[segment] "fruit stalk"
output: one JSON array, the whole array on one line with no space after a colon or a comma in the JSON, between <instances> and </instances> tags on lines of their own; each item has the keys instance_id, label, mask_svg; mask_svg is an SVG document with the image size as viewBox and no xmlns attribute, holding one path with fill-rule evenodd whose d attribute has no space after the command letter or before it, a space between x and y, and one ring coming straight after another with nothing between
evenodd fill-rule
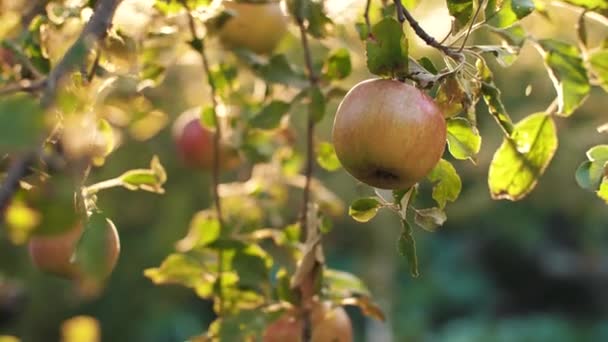
<instances>
[{"instance_id":1,"label":"fruit stalk","mask_svg":"<svg viewBox=\"0 0 608 342\"><path fill-rule=\"evenodd\" d=\"M221 201L219 193L220 175L220 147L222 132L221 127L217 113L218 109L217 92L216 86L211 76L210 65L208 57L205 48L205 43L204 38L199 38L197 33L194 19L186 0L180 0L187 12L189 28L194 42L193 46L198 48L198 52L200 56L210 89L210 93L213 110L213 117L215 125L215 130L213 148L212 181L212 194L215 204L216 214L220 230L224 229ZM221 316L223 312L222 277L223 253L220 249L218 252L218 268L217 285L219 301L218 310L218 314Z\"/></svg>"}]
</instances>

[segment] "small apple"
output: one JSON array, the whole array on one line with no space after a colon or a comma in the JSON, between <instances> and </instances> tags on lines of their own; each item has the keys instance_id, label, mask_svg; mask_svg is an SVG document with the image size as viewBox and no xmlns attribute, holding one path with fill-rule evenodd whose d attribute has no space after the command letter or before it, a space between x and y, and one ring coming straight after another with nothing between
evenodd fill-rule
<instances>
[{"instance_id":1,"label":"small apple","mask_svg":"<svg viewBox=\"0 0 608 342\"><path fill-rule=\"evenodd\" d=\"M203 170L209 170L213 168L214 150L214 132L203 126L200 122L197 113L190 111L186 111L176 120L173 129L173 135L179 155L184 164L190 167ZM232 147L225 144L220 144L220 168L226 170L233 169L240 165L241 160L237 150Z\"/></svg>"},{"instance_id":2,"label":"small apple","mask_svg":"<svg viewBox=\"0 0 608 342\"><path fill-rule=\"evenodd\" d=\"M28 243L29 254L34 264L39 270L62 277L74 279L82 275L82 271L77 262L73 262L72 258L76 250L77 245L83 232L83 223L78 223L74 228L60 234L44 236L33 236ZM120 243L117 231L112 221L107 220L106 240L107 246L107 252L105 266L105 274L109 275L116 265L120 251Z\"/></svg>"},{"instance_id":3,"label":"small apple","mask_svg":"<svg viewBox=\"0 0 608 342\"><path fill-rule=\"evenodd\" d=\"M283 10L279 1L268 0L267 2L223 1L223 6L233 14L221 27L219 33L219 37L222 43L230 48L245 48L259 54L268 54L274 50L287 31L287 23L288 19Z\"/></svg>"},{"instance_id":4,"label":"small apple","mask_svg":"<svg viewBox=\"0 0 608 342\"><path fill-rule=\"evenodd\" d=\"M336 155L346 170L355 178L374 187L384 189L407 189L422 179L433 169L440 159L444 151L446 140L446 123L440 110L433 100L423 92L412 86L395 80L381 79L371 79L359 83L348 92L340 104L335 117L332 134Z\"/></svg>"},{"instance_id":5,"label":"small apple","mask_svg":"<svg viewBox=\"0 0 608 342\"><path fill-rule=\"evenodd\" d=\"M311 322L311 342L351 342L353 339L352 325L348 315L342 307L334 307L328 302L315 302L312 309ZM298 342L302 341L303 320L295 312L289 312L268 326L265 331L263 341L266 342L281 342L285 341Z\"/></svg>"}]
</instances>

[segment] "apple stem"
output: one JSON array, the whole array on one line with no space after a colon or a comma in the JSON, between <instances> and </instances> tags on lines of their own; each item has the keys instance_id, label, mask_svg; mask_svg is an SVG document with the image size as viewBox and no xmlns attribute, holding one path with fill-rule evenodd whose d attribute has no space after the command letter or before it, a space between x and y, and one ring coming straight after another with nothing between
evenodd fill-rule
<instances>
[{"instance_id":1,"label":"apple stem","mask_svg":"<svg viewBox=\"0 0 608 342\"><path fill-rule=\"evenodd\" d=\"M301 227L302 231L308 232L308 204L310 200L310 194L313 171L314 171L314 135L315 123L313 117L313 113L309 111L307 120L306 147L305 183L303 191L303 199L301 217ZM318 78L314 71L313 64L304 21L302 17L295 17L299 27L305 62L309 80L310 86L312 88L316 87L318 82ZM308 305L315 293L306 293L300 287L300 293L304 296L301 299L304 318L302 332L303 341L310 341L312 336L311 317L312 313ZM305 277L313 278L315 273L311 271ZM310 298L304 298L305 295Z\"/></svg>"},{"instance_id":2,"label":"apple stem","mask_svg":"<svg viewBox=\"0 0 608 342\"><path fill-rule=\"evenodd\" d=\"M215 124L215 128L213 148L212 183L212 193L215 204L216 214L219 226L221 231L224 227L221 202L219 191L220 179L220 147L222 132L217 112L218 112L217 89L214 81L211 75L210 64L205 48L205 42L204 38L199 38L196 29L195 22L188 4L186 0L180 0L187 12L189 27L192 36L193 42L198 44L192 44L193 47L197 48L202 61L204 71L205 71L210 89L213 112L213 119ZM218 314L221 316L223 312L223 296L222 285L223 263L223 253L220 249L218 252L218 265L217 288L219 300L218 307Z\"/></svg>"},{"instance_id":3,"label":"apple stem","mask_svg":"<svg viewBox=\"0 0 608 342\"><path fill-rule=\"evenodd\" d=\"M400 23L404 23L406 20L412 28L418 37L419 37L428 45L442 52L446 55L459 62L462 62L464 59L464 55L460 52L447 46L440 44L435 38L430 35L421 27L417 21L406 8L402 4L401 0L394 0L395 5L398 19Z\"/></svg>"}]
</instances>

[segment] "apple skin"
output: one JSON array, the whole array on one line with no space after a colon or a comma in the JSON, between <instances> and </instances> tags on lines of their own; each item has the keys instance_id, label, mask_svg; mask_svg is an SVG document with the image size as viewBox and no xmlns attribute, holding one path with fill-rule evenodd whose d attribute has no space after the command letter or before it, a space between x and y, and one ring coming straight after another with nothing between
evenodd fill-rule
<instances>
[{"instance_id":1,"label":"apple skin","mask_svg":"<svg viewBox=\"0 0 608 342\"><path fill-rule=\"evenodd\" d=\"M226 46L230 48L245 48L259 54L268 54L274 50L287 31L287 24L288 18L283 11L279 2L255 3L247 3L231 1L223 1L224 7L235 15L220 27L219 35L220 41Z\"/></svg>"},{"instance_id":2,"label":"apple skin","mask_svg":"<svg viewBox=\"0 0 608 342\"><path fill-rule=\"evenodd\" d=\"M176 121L173 128L173 135L179 157L186 166L196 169L205 170L210 170L213 168L214 150L214 132L201 125L198 115L193 115L193 112L189 111L181 115ZM230 170L236 168L241 164L241 160L237 150L229 146L220 144L220 168L224 170Z\"/></svg>"},{"instance_id":3,"label":"apple skin","mask_svg":"<svg viewBox=\"0 0 608 342\"><path fill-rule=\"evenodd\" d=\"M28 248L31 260L38 269L47 273L66 278L75 279L81 276L82 272L77 263L70 262L75 251L80 238L83 232L83 227L82 223L78 223L74 228L60 234L45 236L35 236L31 237L28 243ZM109 220L107 220L106 241L108 254L106 257L106 265L105 274L109 275L112 271L117 263L120 252L120 243L118 234L115 225Z\"/></svg>"},{"instance_id":4,"label":"apple skin","mask_svg":"<svg viewBox=\"0 0 608 342\"><path fill-rule=\"evenodd\" d=\"M316 301L313 305L311 318L312 330L311 342L353 342L353 336L351 320L345 310L341 307L333 307L329 302L320 303ZM265 342L282 342L286 341L297 342L302 342L303 321L293 312L288 312L280 318L269 325L265 330L263 340Z\"/></svg>"},{"instance_id":5,"label":"apple skin","mask_svg":"<svg viewBox=\"0 0 608 342\"><path fill-rule=\"evenodd\" d=\"M359 83L348 92L338 107L333 126L332 137L337 157L346 170L354 177L362 182L374 187L384 189L407 189L425 177L436 165L444 152L446 141L446 125L445 120L439 108L432 99L423 92L412 86L395 80L381 79L371 79Z\"/></svg>"}]
</instances>

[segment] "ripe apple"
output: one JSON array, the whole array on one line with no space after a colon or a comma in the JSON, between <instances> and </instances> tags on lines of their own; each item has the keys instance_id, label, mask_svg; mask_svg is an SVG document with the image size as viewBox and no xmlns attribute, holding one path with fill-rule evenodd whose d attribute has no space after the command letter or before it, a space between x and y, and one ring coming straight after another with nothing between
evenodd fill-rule
<instances>
[{"instance_id":1,"label":"ripe apple","mask_svg":"<svg viewBox=\"0 0 608 342\"><path fill-rule=\"evenodd\" d=\"M83 223L78 223L74 228L60 234L45 236L33 236L28 243L29 254L35 266L42 271L59 276L67 278L77 278L83 273L77 262L72 262L72 257L76 250L77 245L83 232ZM107 220L106 240L108 252L106 256L105 268L104 272L108 275L112 272L117 262L120 251L120 243L117 231L112 221Z\"/></svg>"},{"instance_id":2,"label":"ripe apple","mask_svg":"<svg viewBox=\"0 0 608 342\"><path fill-rule=\"evenodd\" d=\"M279 1L273 0L266 2L255 2L223 1L224 7L234 15L225 22L220 29L219 34L220 41L229 48L245 48L259 54L267 54L273 51L287 31L287 17L283 11Z\"/></svg>"},{"instance_id":3,"label":"ripe apple","mask_svg":"<svg viewBox=\"0 0 608 342\"><path fill-rule=\"evenodd\" d=\"M184 164L190 167L203 170L209 170L213 168L214 150L214 132L201 125L198 114L193 111L186 111L175 122L173 129L173 136L177 147L177 151ZM237 150L225 144L220 144L220 168L226 170L234 169L242 162Z\"/></svg>"},{"instance_id":4,"label":"ripe apple","mask_svg":"<svg viewBox=\"0 0 608 342\"><path fill-rule=\"evenodd\" d=\"M327 302L321 303L315 302L312 309L311 322L312 333L311 342L351 342L353 339L352 327L350 319L345 311L342 307L335 307ZM268 326L264 333L264 342L281 342L285 341L302 342L303 320L293 312L289 312Z\"/></svg>"},{"instance_id":5,"label":"ripe apple","mask_svg":"<svg viewBox=\"0 0 608 342\"><path fill-rule=\"evenodd\" d=\"M395 80L381 79L371 79L359 83L348 92L338 107L334 122L332 136L337 157L348 172L357 179L376 188L387 189L407 189L425 177L439 161L444 151L446 140L446 123L440 110L433 100L423 92L412 86Z\"/></svg>"}]
</instances>

